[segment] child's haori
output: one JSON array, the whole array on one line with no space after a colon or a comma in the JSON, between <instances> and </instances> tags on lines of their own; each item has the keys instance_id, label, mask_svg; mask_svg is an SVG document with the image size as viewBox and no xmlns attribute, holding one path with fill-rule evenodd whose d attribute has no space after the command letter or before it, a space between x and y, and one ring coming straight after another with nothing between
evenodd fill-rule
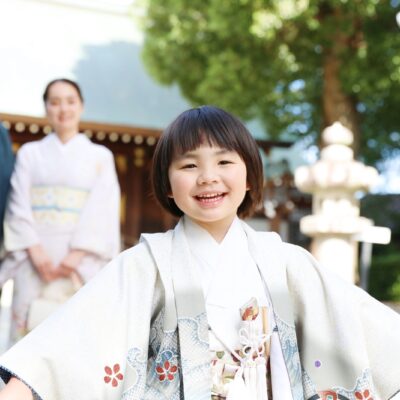
<instances>
[{"instance_id":1,"label":"child's haori","mask_svg":"<svg viewBox=\"0 0 400 400\"><path fill-rule=\"evenodd\" d=\"M140 243L118 256L70 300L0 358L0 378L10 383L0 395L0 400L9 399L1 395L14 384L41 400L118 400L219 400L389 400L400 394L400 316L355 286L344 282L330 271L320 266L304 248L282 242L277 233L257 232L241 219L251 214L262 199L263 185L262 164L256 143L242 123L231 115L215 107L205 106L183 112L166 130L158 142L153 161L152 181L156 198L164 209L180 218L175 228L164 233L142 234ZM17 397L23 400L33 397Z\"/></svg>"}]
</instances>

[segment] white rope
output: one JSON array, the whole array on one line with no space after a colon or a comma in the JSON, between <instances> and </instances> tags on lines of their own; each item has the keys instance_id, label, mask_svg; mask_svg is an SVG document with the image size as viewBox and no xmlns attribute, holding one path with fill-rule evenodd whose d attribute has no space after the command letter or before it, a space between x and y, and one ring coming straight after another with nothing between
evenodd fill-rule
<instances>
[{"instance_id":1,"label":"white rope","mask_svg":"<svg viewBox=\"0 0 400 400\"><path fill-rule=\"evenodd\" d=\"M244 326L239 330L239 339L242 346L242 351L244 354L246 359L253 359L253 357L262 357L265 353L266 343L271 339L271 334L259 333L258 327L251 321L243 321Z\"/></svg>"},{"instance_id":2,"label":"white rope","mask_svg":"<svg viewBox=\"0 0 400 400\"><path fill-rule=\"evenodd\" d=\"M271 334L260 333L260 326L254 321L242 321L243 325L239 332L239 337L244 357L240 357L239 354L224 343L213 330L215 336L240 362L240 366L236 372L233 382L230 385L226 400L268 400L267 387L267 380L266 376L267 372L265 354L266 343L271 339Z\"/></svg>"}]
</instances>

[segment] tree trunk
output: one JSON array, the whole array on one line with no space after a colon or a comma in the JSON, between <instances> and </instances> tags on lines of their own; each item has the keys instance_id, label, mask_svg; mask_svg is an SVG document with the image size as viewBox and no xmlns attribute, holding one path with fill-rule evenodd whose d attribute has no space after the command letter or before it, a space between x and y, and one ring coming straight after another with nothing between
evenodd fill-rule
<instances>
[{"instance_id":1,"label":"tree trunk","mask_svg":"<svg viewBox=\"0 0 400 400\"><path fill-rule=\"evenodd\" d=\"M338 31L332 41L332 47L326 50L324 64L323 103L323 120L324 128L338 121L348 128L353 132L354 140L352 146L356 157L358 154L360 143L360 132L358 112L356 108L356 99L344 92L340 78L341 60L341 56L348 48L350 40ZM336 17L341 18L337 14Z\"/></svg>"},{"instance_id":2,"label":"tree trunk","mask_svg":"<svg viewBox=\"0 0 400 400\"><path fill-rule=\"evenodd\" d=\"M339 77L340 67L340 61L337 56L331 54L326 57L324 67L324 78L323 101L323 116L324 128L338 121L351 130L354 136L354 141L352 146L355 156L358 154L360 138L358 115L356 108L355 101L348 95L344 93L341 84Z\"/></svg>"}]
</instances>

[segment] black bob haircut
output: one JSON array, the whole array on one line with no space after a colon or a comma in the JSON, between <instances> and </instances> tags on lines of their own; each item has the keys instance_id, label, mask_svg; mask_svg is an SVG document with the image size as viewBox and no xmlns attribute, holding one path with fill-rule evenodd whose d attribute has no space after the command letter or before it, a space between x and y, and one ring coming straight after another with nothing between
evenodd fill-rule
<instances>
[{"instance_id":1,"label":"black bob haircut","mask_svg":"<svg viewBox=\"0 0 400 400\"><path fill-rule=\"evenodd\" d=\"M247 170L247 182L250 188L246 193L245 197L238 209L238 215L243 218L250 216L261 202L263 193L263 167L258 147L253 137L240 120L226 111L213 106L206 105L196 108L190 109L182 113L165 129L158 142L154 153L151 176L153 192L157 200L164 209L173 215L179 217L183 215L173 199L168 196L171 190L168 174L171 163L176 156L198 148L201 144L207 142L211 145L216 145L224 149L237 152L244 162Z\"/></svg>"},{"instance_id":2,"label":"black bob haircut","mask_svg":"<svg viewBox=\"0 0 400 400\"><path fill-rule=\"evenodd\" d=\"M59 78L53 80L48 83L43 94L43 99L44 103L46 103L48 99L49 93L51 86L59 82L68 84L74 87L77 92L80 99L83 104L84 101L81 90L78 84L75 82L69 79L65 78Z\"/></svg>"}]
</instances>

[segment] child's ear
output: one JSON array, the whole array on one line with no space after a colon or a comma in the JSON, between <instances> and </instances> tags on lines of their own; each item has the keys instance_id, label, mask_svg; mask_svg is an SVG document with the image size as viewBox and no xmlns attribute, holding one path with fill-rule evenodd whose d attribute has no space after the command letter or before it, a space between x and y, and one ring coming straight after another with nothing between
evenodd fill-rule
<instances>
[{"instance_id":1,"label":"child's ear","mask_svg":"<svg viewBox=\"0 0 400 400\"><path fill-rule=\"evenodd\" d=\"M252 190L251 189L251 188L249 184L247 184L246 187L246 191Z\"/></svg>"},{"instance_id":2,"label":"child's ear","mask_svg":"<svg viewBox=\"0 0 400 400\"><path fill-rule=\"evenodd\" d=\"M173 195L172 190L170 186L170 185L169 183L166 189L167 189L167 197L169 198L173 198Z\"/></svg>"}]
</instances>

